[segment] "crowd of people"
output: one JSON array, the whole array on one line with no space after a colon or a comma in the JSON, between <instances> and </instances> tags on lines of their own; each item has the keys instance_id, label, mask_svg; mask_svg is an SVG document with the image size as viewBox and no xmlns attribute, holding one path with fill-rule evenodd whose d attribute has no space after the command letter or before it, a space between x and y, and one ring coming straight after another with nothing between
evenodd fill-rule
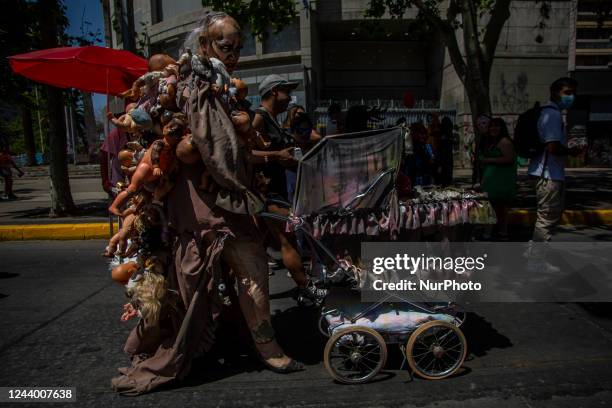
<instances>
[{"instance_id":1,"label":"crowd of people","mask_svg":"<svg viewBox=\"0 0 612 408\"><path fill-rule=\"evenodd\" d=\"M295 235L286 228L286 222L258 216L261 211L288 217L296 185L296 172L299 159L325 136L368 130L368 122L381 112L358 104L344 112L336 103L328 108L329 123L322 135L303 106L291 104L291 94L299 84L272 73L257 85L262 104L254 108L246 98L249 89L241 79L231 77L238 64L242 42L241 28L229 14L211 11L186 40L183 54L176 60L161 53L149 58L149 71L124 93L126 111L108 117L115 125L101 148L102 187L113 198L108 210L123 221L119 231L111 238L104 254L111 259L112 278L123 285L130 301L123 306L122 320L141 317L123 346L131 361L112 381L112 388L125 395L139 395L186 376L194 359L210 351L215 341L215 330L221 316L229 311L241 315L254 353L268 369L284 374L302 370L303 365L287 355L276 340L271 321L269 301L269 246L276 246L296 286L294 296L299 303L319 303L327 294L305 271ZM547 240L561 215L563 187L563 155L575 152L566 149L560 110L568 107L576 85L564 79L552 85L550 109L544 109L538 125L544 150L533 159L528 172L537 178L538 218L534 239ZM498 221L495 233L499 239L507 239L507 210L516 195L517 151L502 118L479 117L475 183L485 191L494 206ZM405 128L407 154L399 170L398 191L408 193L416 186L453 184L453 124L450 118L433 115L427 124L397 122ZM0 156L0 168L10 197L10 168L17 168L4 150ZM284 122L279 121L280 114L286 114Z\"/></svg>"}]
</instances>

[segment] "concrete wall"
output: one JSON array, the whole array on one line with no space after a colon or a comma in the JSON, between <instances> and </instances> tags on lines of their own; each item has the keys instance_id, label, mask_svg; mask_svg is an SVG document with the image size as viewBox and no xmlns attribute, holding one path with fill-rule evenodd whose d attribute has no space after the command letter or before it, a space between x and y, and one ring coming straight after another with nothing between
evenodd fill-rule
<instances>
[{"instance_id":1,"label":"concrete wall","mask_svg":"<svg viewBox=\"0 0 612 408\"><path fill-rule=\"evenodd\" d=\"M537 27L541 20L539 9L541 2L516 0L511 3L511 16L503 28L498 44L490 80L490 92L493 114L504 118L512 132L518 114L532 106L537 101L544 102L548 100L548 87L553 80L561 76L567 75L568 66L570 1L559 0L550 2L551 7L550 18L544 21L546 27L542 29ZM462 145L461 149L464 153L461 161L464 166L470 166L469 152L473 147L473 133L469 102L465 90L454 69L447 52L445 52L440 101L442 109L456 109L458 114L457 119L462 128ZM459 45L463 50L462 32L458 29ZM486 24L486 20L482 20L481 25Z\"/></svg>"},{"instance_id":2,"label":"concrete wall","mask_svg":"<svg viewBox=\"0 0 612 408\"><path fill-rule=\"evenodd\" d=\"M539 5L533 1L513 1L511 5L511 16L504 27L497 46L496 55L490 79L490 88L492 107L495 114L505 114L520 113L538 101L546 101L548 97L548 86L556 78L567 74L567 64L569 40L569 21L570 1L551 1L552 11L544 29L536 28L540 20ZM446 53L441 94L441 107L446 108L456 108L459 113L469 113L469 106L466 95L447 54ZM541 36L541 42L536 41L537 35ZM459 30L458 37L463 36Z\"/></svg>"}]
</instances>

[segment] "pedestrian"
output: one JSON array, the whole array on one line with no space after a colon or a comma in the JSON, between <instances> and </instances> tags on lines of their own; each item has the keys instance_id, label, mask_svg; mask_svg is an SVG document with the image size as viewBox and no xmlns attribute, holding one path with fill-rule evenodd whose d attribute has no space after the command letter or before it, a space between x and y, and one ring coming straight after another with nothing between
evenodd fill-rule
<instances>
[{"instance_id":1,"label":"pedestrian","mask_svg":"<svg viewBox=\"0 0 612 408\"><path fill-rule=\"evenodd\" d=\"M124 176L121 170L121 164L118 156L120 151L124 148L127 142L129 141L127 133L122 131L117 128L113 127L100 148L100 172L103 190L111 196L113 195L112 188L116 187L117 183L124 180Z\"/></svg>"},{"instance_id":2,"label":"pedestrian","mask_svg":"<svg viewBox=\"0 0 612 408\"><path fill-rule=\"evenodd\" d=\"M454 158L453 156L454 128L453 124L450 118L445 116L442 119L440 123L440 142L438 156L437 178L436 183L442 186L447 186L453 183L453 178Z\"/></svg>"},{"instance_id":3,"label":"pedestrian","mask_svg":"<svg viewBox=\"0 0 612 408\"><path fill-rule=\"evenodd\" d=\"M343 114L342 109L339 103L331 103L327 110L328 116L326 126L326 135L342 134L345 130Z\"/></svg>"},{"instance_id":4,"label":"pedestrian","mask_svg":"<svg viewBox=\"0 0 612 408\"><path fill-rule=\"evenodd\" d=\"M0 154L0 174L4 179L4 189L5 193L4 198L10 200L18 199L17 197L13 192L13 184L12 169L16 169L20 177L22 177L24 173L16 164L11 156L9 147L5 145L1 147Z\"/></svg>"},{"instance_id":5,"label":"pedestrian","mask_svg":"<svg viewBox=\"0 0 612 408\"><path fill-rule=\"evenodd\" d=\"M502 118L493 118L490 123L488 132L481 142L481 154L478 160L482 167L482 175L481 188L487 195L495 211L497 219L494 235L498 240L504 241L508 240L508 214L509 204L516 198L517 188L517 158L513 142L510 138L506 123Z\"/></svg>"},{"instance_id":6,"label":"pedestrian","mask_svg":"<svg viewBox=\"0 0 612 408\"><path fill-rule=\"evenodd\" d=\"M563 77L554 81L550 86L550 99L547 104L543 105L537 125L539 138L544 150L529 162L528 173L536 182L537 216L532 240L537 242L550 241L555 228L559 224L564 205L566 156L571 155L578 155L583 149L579 147L568 148L566 131L564 125L562 111L570 108L574 101L577 86L577 82L573 78Z\"/></svg>"},{"instance_id":7,"label":"pedestrian","mask_svg":"<svg viewBox=\"0 0 612 408\"><path fill-rule=\"evenodd\" d=\"M298 86L298 82L291 82L275 74L264 77L258 88L261 96L261 106L257 108L253 123L253 129L263 135L263 140L268 140L270 144L268 151L252 151L253 156L263 156L264 162L261 169L265 177L269 182L265 189L268 211L274 213L285 216L289 215L290 207L290 200L287 183L287 170L295 171L297 167L297 161L293 154L295 150L295 142L291 133L280 125L277 120L277 116L286 111L291 100L291 92ZM290 273L297 286L298 297L304 297L311 300L318 300L326 295L322 290L316 288L313 281L308 278L303 267L301 256L298 252L295 234L285 232L285 222L264 218L263 222L279 244L283 263Z\"/></svg>"},{"instance_id":8,"label":"pedestrian","mask_svg":"<svg viewBox=\"0 0 612 408\"><path fill-rule=\"evenodd\" d=\"M415 122L410 127L410 135L412 142L412 155L409 155L406 159L405 169L404 173L410 178L412 186L427 186L431 185L433 181L432 174L434 159L433 151L430 144L427 143L427 129L422 122Z\"/></svg>"},{"instance_id":9,"label":"pedestrian","mask_svg":"<svg viewBox=\"0 0 612 408\"><path fill-rule=\"evenodd\" d=\"M294 154L294 158L298 159L305 154L317 143L321 140L321 136L314 128L313 122L305 111L301 111L294 115L289 128L295 144L298 155ZM295 190L297 175L293 169L287 169L286 172L288 187L288 197L290 202L293 202L293 198Z\"/></svg>"},{"instance_id":10,"label":"pedestrian","mask_svg":"<svg viewBox=\"0 0 612 408\"><path fill-rule=\"evenodd\" d=\"M289 131L294 140L294 142L302 151L304 154L308 150L322 138L319 132L316 130L310 117L303 106L297 105L293 105L289 110L286 118L283 124L283 128Z\"/></svg>"},{"instance_id":11,"label":"pedestrian","mask_svg":"<svg viewBox=\"0 0 612 408\"><path fill-rule=\"evenodd\" d=\"M480 183L482 176L481 171L481 167L478 162L478 158L481 152L481 144L480 142L485 136L488 132L488 129L491 121L491 117L486 114L480 114L476 120L476 128L474 134L473 154L471 158L473 168L472 175L472 186Z\"/></svg>"},{"instance_id":12,"label":"pedestrian","mask_svg":"<svg viewBox=\"0 0 612 408\"><path fill-rule=\"evenodd\" d=\"M345 129L344 129L346 133L362 132L368 130L368 122L370 118L370 112L367 106L363 105L355 105L350 107L347 111L345 119Z\"/></svg>"}]
</instances>

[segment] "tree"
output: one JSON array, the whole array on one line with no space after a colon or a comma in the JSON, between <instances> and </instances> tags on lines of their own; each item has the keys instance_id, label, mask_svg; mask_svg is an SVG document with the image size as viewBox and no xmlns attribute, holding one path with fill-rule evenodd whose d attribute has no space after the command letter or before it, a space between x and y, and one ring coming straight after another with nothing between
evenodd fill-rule
<instances>
[{"instance_id":1,"label":"tree","mask_svg":"<svg viewBox=\"0 0 612 408\"><path fill-rule=\"evenodd\" d=\"M32 122L32 112L33 104L31 92L31 84L21 77L16 77L12 74L7 60L3 57L0 66L0 92L3 96L4 102L11 106L19 107L21 128L18 132L19 136L23 136L23 144L27 153L28 165L35 165L35 146ZM2 30L0 30L0 46L7 55L17 54L31 49L36 39L32 31L32 6L24 0L11 0L4 6L11 12L3 13L0 18ZM9 126L5 120L2 127L5 133Z\"/></svg>"},{"instance_id":2,"label":"tree","mask_svg":"<svg viewBox=\"0 0 612 408\"><path fill-rule=\"evenodd\" d=\"M285 26L294 21L297 15L296 0L202 0L203 7L210 7L214 10L219 11L223 11L235 18L241 26L248 27L253 35L262 39L266 37L269 28L272 27L276 33L281 31Z\"/></svg>"},{"instance_id":3,"label":"tree","mask_svg":"<svg viewBox=\"0 0 612 408\"><path fill-rule=\"evenodd\" d=\"M56 87L45 85L47 108L49 118L48 135L49 140L51 191L51 216L63 216L74 213L76 209L72 198L69 180L68 167L66 131L65 126L63 108L64 104L62 91ZM41 48L51 48L59 46L60 27L65 27L65 18L63 5L59 4L57 0L41 0L39 4L40 8L39 19Z\"/></svg>"},{"instance_id":4,"label":"tree","mask_svg":"<svg viewBox=\"0 0 612 408\"><path fill-rule=\"evenodd\" d=\"M446 2L442 0L371 0L365 16L374 17L381 17L387 10L393 18L401 18L406 12L409 7L416 7L419 12L419 16L426 20L440 35L448 51L450 59L459 78L465 87L469 101L473 119L480 114L491 114L491 107L489 87L490 76L497 45L503 26L510 16L509 6L512 0L449 0L445 15L441 10L441 6ZM482 30L479 25L479 19L486 17L488 21ZM463 36L463 51L460 46L459 35Z\"/></svg>"},{"instance_id":5,"label":"tree","mask_svg":"<svg viewBox=\"0 0 612 408\"><path fill-rule=\"evenodd\" d=\"M466 89L473 117L482 113L491 114L491 105L489 93L489 81L496 48L501 31L510 14L509 8L511 0L385 0L371 0L364 16L379 20L387 11L392 18L402 18L410 7L416 7L419 12L418 18L427 23L440 34L448 50L450 58L456 72ZM296 16L297 1L293 0L202 0L203 6L224 11L235 17L242 23L247 22L254 35L264 36L269 24L278 32ZM479 26L480 17L489 17L483 31ZM458 35L463 35L463 50L461 49ZM441 7L448 2L446 12L442 13Z\"/></svg>"}]
</instances>

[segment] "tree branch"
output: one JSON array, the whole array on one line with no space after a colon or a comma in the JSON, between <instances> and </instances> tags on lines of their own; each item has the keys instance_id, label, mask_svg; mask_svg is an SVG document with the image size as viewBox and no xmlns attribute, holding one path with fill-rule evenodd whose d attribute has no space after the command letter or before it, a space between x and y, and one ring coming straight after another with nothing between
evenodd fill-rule
<instances>
[{"instance_id":1,"label":"tree branch","mask_svg":"<svg viewBox=\"0 0 612 408\"><path fill-rule=\"evenodd\" d=\"M458 11L456 0L451 0L447 12L447 18L444 20L425 5L422 0L414 0L414 4L428 21L436 27L440 32L447 47L451 61L457 74L462 82L465 82L467 70L466 65L461 53L455 34L454 22Z\"/></svg>"},{"instance_id":2,"label":"tree branch","mask_svg":"<svg viewBox=\"0 0 612 408\"><path fill-rule=\"evenodd\" d=\"M494 57L497 44L504 25L510 16L510 12L509 7L512 0L497 0L491 13L490 21L487 24L482 46L483 46L483 55L486 62L490 65Z\"/></svg>"}]
</instances>

